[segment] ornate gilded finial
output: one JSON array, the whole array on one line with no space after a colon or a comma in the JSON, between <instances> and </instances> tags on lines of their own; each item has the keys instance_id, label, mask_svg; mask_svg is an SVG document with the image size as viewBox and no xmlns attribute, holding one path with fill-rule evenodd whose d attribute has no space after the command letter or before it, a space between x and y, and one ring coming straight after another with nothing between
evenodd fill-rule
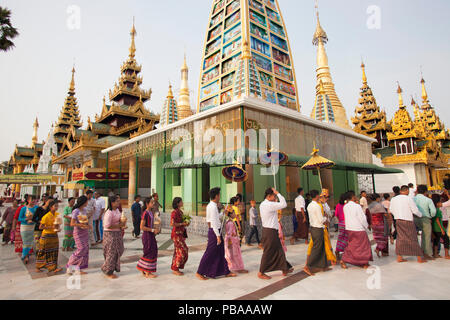
<instances>
[{"instance_id":1,"label":"ornate gilded finial","mask_svg":"<svg viewBox=\"0 0 450 320\"><path fill-rule=\"evenodd\" d=\"M362 75L363 84L367 84L367 78L365 70L365 65L363 61L362 62L361 66L362 70L363 76Z\"/></svg>"},{"instance_id":2,"label":"ornate gilded finial","mask_svg":"<svg viewBox=\"0 0 450 320\"><path fill-rule=\"evenodd\" d=\"M169 99L173 99L174 97L172 89L172 86L170 82L169 83L169 89L167 97Z\"/></svg>"},{"instance_id":3,"label":"ornate gilded finial","mask_svg":"<svg viewBox=\"0 0 450 320\"><path fill-rule=\"evenodd\" d=\"M246 39L243 44L243 54L242 59L251 59L251 54L249 44Z\"/></svg>"},{"instance_id":4,"label":"ornate gilded finial","mask_svg":"<svg viewBox=\"0 0 450 320\"><path fill-rule=\"evenodd\" d=\"M402 95L403 91L401 87L400 86L399 82L396 83L398 83L398 87L397 92L399 96L399 106L400 108L404 108L405 107L404 104Z\"/></svg>"},{"instance_id":5,"label":"ornate gilded finial","mask_svg":"<svg viewBox=\"0 0 450 320\"><path fill-rule=\"evenodd\" d=\"M426 104L430 101L428 101L428 96L425 84L425 79L424 81L423 75L421 80L422 88L422 95L423 103Z\"/></svg>"},{"instance_id":6,"label":"ornate gilded finial","mask_svg":"<svg viewBox=\"0 0 450 320\"><path fill-rule=\"evenodd\" d=\"M129 50L130 54L129 55L130 59L134 59L135 57L136 50L135 41L135 37L137 34L135 26L135 19L133 16L133 25L130 34L132 38L131 45Z\"/></svg>"},{"instance_id":7,"label":"ornate gilded finial","mask_svg":"<svg viewBox=\"0 0 450 320\"><path fill-rule=\"evenodd\" d=\"M73 65L72 74L71 82L70 85L69 90L70 92L74 92L75 90L75 82L74 78L75 70L75 65Z\"/></svg>"},{"instance_id":8,"label":"ornate gilded finial","mask_svg":"<svg viewBox=\"0 0 450 320\"><path fill-rule=\"evenodd\" d=\"M187 70L188 70L187 60L186 53L185 51L184 56L184 60L182 68L182 71Z\"/></svg>"},{"instance_id":9,"label":"ornate gilded finial","mask_svg":"<svg viewBox=\"0 0 450 320\"><path fill-rule=\"evenodd\" d=\"M416 105L416 103L413 96L411 94L411 100L412 98L411 102L411 105L414 106Z\"/></svg>"},{"instance_id":10,"label":"ornate gilded finial","mask_svg":"<svg viewBox=\"0 0 450 320\"><path fill-rule=\"evenodd\" d=\"M316 46L321 42L325 44L328 42L328 38L326 33L324 30L321 26L319 16L318 4L318 0L316 0L316 6L315 4L317 20L317 25L316 30L314 34L313 41L313 45L317 45Z\"/></svg>"}]
</instances>

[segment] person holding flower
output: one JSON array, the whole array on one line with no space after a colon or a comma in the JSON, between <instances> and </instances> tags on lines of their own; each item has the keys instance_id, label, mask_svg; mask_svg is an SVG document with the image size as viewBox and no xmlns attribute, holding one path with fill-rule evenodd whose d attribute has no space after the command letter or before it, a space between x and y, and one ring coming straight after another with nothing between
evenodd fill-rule
<instances>
[{"instance_id":1,"label":"person holding flower","mask_svg":"<svg viewBox=\"0 0 450 320\"><path fill-rule=\"evenodd\" d=\"M36 211L37 207L36 202L36 197L29 195L26 201L26 206L23 207L20 212L18 221L21 223L20 227L20 231L23 244L22 247L23 248L22 253L22 259L26 265L28 263L30 254L31 254L33 247L34 234L35 224L32 220L33 216Z\"/></svg>"},{"instance_id":2,"label":"person holding flower","mask_svg":"<svg viewBox=\"0 0 450 320\"><path fill-rule=\"evenodd\" d=\"M56 212L58 208L57 202L53 200L49 204L48 206L50 210L41 220L39 228L42 232L39 242L38 251L36 257L36 268L37 272L41 272L41 269L46 268L50 272L58 273L63 270L58 267L58 261L59 245L58 232L62 221L59 217L59 213Z\"/></svg>"},{"instance_id":3,"label":"person holding flower","mask_svg":"<svg viewBox=\"0 0 450 320\"><path fill-rule=\"evenodd\" d=\"M187 237L186 227L188 227L190 223L190 216L184 216L181 210L183 206L182 198L177 197L173 199L173 203L172 205L174 210L171 214L171 222L170 224L173 229L172 230L171 238L174 243L174 252L171 269L175 275L180 276L184 276L184 272L179 271L183 269L188 259L188 248L185 241Z\"/></svg>"}]
</instances>

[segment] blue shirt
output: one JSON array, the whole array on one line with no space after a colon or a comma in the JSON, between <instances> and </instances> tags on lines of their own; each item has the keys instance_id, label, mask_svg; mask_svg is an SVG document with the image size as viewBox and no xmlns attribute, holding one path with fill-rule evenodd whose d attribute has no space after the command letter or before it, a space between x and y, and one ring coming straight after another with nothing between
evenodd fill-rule
<instances>
[{"instance_id":1,"label":"blue shirt","mask_svg":"<svg viewBox=\"0 0 450 320\"><path fill-rule=\"evenodd\" d=\"M432 200L422 194L417 194L419 195L415 196L414 200L423 217L429 218L431 219L435 217L436 215L436 208Z\"/></svg>"},{"instance_id":2,"label":"blue shirt","mask_svg":"<svg viewBox=\"0 0 450 320\"><path fill-rule=\"evenodd\" d=\"M21 224L28 225L32 225L36 224L34 222L30 223L27 222L26 213L27 213L27 209L34 215L38 206L32 207L34 208L29 208L26 206L21 209L18 220L19 222L20 220Z\"/></svg>"},{"instance_id":3,"label":"blue shirt","mask_svg":"<svg viewBox=\"0 0 450 320\"><path fill-rule=\"evenodd\" d=\"M132 213L134 217L139 217L139 220L141 217L142 209L140 204L138 202L134 202L131 208Z\"/></svg>"}]
</instances>

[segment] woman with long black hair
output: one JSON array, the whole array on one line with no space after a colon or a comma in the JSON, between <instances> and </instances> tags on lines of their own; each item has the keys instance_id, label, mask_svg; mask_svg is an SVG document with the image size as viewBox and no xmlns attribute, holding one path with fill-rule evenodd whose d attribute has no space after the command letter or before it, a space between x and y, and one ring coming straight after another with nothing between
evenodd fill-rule
<instances>
[{"instance_id":1,"label":"woman with long black hair","mask_svg":"<svg viewBox=\"0 0 450 320\"><path fill-rule=\"evenodd\" d=\"M143 257L139 261L137 265L137 270L141 271L146 278L155 278L158 276L154 274L157 270L157 264L158 248L156 239L155 235L160 231L154 226L154 221L155 217L152 209L154 205L154 201L150 198L146 198L144 201L144 206L146 209L142 216L141 223L141 229L143 232L142 240L143 244Z\"/></svg>"},{"instance_id":2,"label":"woman with long black hair","mask_svg":"<svg viewBox=\"0 0 450 320\"><path fill-rule=\"evenodd\" d=\"M173 203L172 205L174 210L171 214L171 221L172 231L171 238L174 243L174 252L171 269L175 275L180 276L185 274L179 270L183 270L188 258L188 248L186 244L186 240L187 236L186 227L189 226L189 222L183 222L183 212L180 210L183 206L183 202L181 197L177 197L173 199Z\"/></svg>"},{"instance_id":3,"label":"woman with long black hair","mask_svg":"<svg viewBox=\"0 0 450 320\"><path fill-rule=\"evenodd\" d=\"M125 225L121 220L121 213L119 209L120 203L120 198L117 196L110 196L108 203L108 209L104 215L103 224L104 227L103 242L104 257L105 261L101 269L109 279L114 279L119 278L113 272L120 272L120 259L124 251L124 246L123 242L122 231L125 227Z\"/></svg>"},{"instance_id":4,"label":"woman with long black hair","mask_svg":"<svg viewBox=\"0 0 450 320\"><path fill-rule=\"evenodd\" d=\"M81 270L88 268L89 256L89 226L86 208L88 204L88 199L85 195L78 198L76 203L73 208L72 215L71 226L74 227L73 235L77 249L71 256L67 265L67 273L72 274L74 270L79 270L82 275L87 273Z\"/></svg>"}]
</instances>

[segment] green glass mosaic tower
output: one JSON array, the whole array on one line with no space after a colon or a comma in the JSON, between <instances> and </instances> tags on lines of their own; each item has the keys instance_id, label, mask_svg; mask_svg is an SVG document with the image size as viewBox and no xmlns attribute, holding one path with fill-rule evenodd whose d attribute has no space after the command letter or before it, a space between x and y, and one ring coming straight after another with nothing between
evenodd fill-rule
<instances>
[{"instance_id":1,"label":"green glass mosaic tower","mask_svg":"<svg viewBox=\"0 0 450 320\"><path fill-rule=\"evenodd\" d=\"M292 54L285 26L277 0L214 0L206 35L199 86L198 105L198 113L223 105L243 96L258 98L293 110L300 111L299 99Z\"/></svg>"}]
</instances>

